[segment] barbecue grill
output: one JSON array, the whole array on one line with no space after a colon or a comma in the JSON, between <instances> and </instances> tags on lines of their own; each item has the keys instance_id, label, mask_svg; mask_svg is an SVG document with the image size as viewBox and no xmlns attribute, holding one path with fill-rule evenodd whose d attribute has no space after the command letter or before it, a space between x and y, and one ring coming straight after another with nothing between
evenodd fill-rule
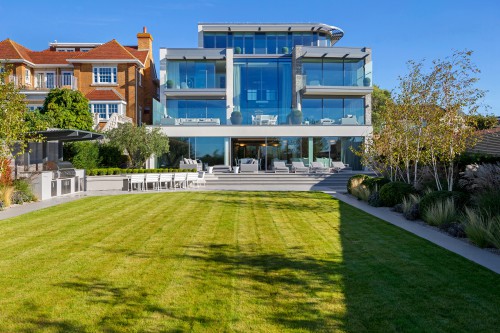
<instances>
[{"instance_id":1,"label":"barbecue grill","mask_svg":"<svg viewBox=\"0 0 500 333\"><path fill-rule=\"evenodd\" d=\"M64 161L48 161L43 164L43 170L46 171L53 171L53 179L63 179L72 178L76 176L76 172L75 169L71 163L72 162Z\"/></svg>"}]
</instances>

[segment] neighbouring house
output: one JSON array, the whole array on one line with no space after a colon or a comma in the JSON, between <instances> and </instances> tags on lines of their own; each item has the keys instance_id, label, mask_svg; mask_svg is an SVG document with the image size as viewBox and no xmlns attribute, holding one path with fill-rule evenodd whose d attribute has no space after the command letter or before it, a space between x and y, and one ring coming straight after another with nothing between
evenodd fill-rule
<instances>
[{"instance_id":1,"label":"neighbouring house","mask_svg":"<svg viewBox=\"0 0 500 333\"><path fill-rule=\"evenodd\" d=\"M479 138L475 146L472 148L467 149L467 152L471 153L488 155L493 156L500 156L500 126L491 129L479 131Z\"/></svg>"},{"instance_id":2,"label":"neighbouring house","mask_svg":"<svg viewBox=\"0 0 500 333\"><path fill-rule=\"evenodd\" d=\"M198 28L198 48L160 48L160 97L162 108L154 110L153 126L158 127L171 138L171 154L158 161L162 166L178 162L180 158L201 159L205 164L234 166L248 160L258 161L259 170L272 170L274 160L289 163L302 160L306 165L314 161L320 161L326 165L332 161L340 161L350 164L355 171L362 168L359 157L353 153L371 133L372 56L370 47L338 47L334 45L345 35L340 28L320 23L199 23Z\"/></svg>"},{"instance_id":3,"label":"neighbouring house","mask_svg":"<svg viewBox=\"0 0 500 333\"><path fill-rule=\"evenodd\" d=\"M30 109L40 108L51 88L67 88L80 91L89 99L90 109L102 128L114 113L131 118L134 123L151 123L154 101L158 99L159 87L154 61L152 45L153 39L144 27L143 32L137 34L137 45L131 46L125 46L114 40L104 43L63 43L57 42L49 43L49 48L42 51L33 51L8 38L0 42L0 66L6 63L13 65L13 71L7 80L18 85L25 96Z\"/></svg>"}]
</instances>

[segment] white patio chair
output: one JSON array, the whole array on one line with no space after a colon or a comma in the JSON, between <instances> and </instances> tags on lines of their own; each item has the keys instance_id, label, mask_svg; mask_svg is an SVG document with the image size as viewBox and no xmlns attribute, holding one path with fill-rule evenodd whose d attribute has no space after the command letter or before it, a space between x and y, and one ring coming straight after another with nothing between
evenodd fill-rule
<instances>
[{"instance_id":1,"label":"white patio chair","mask_svg":"<svg viewBox=\"0 0 500 333\"><path fill-rule=\"evenodd\" d=\"M177 186L180 188L184 188L186 184L187 173L174 173L173 180L173 188L174 190L178 187Z\"/></svg>"},{"instance_id":2,"label":"white patio chair","mask_svg":"<svg viewBox=\"0 0 500 333\"><path fill-rule=\"evenodd\" d=\"M148 184L153 184L153 190L154 190L159 188L159 174L153 173L147 173L149 174L145 174L145 189L147 192L148 188Z\"/></svg>"},{"instance_id":3,"label":"white patio chair","mask_svg":"<svg viewBox=\"0 0 500 333\"><path fill-rule=\"evenodd\" d=\"M307 168L302 161L294 161L296 162L292 162L292 171L295 173L307 173L310 171L308 166Z\"/></svg>"},{"instance_id":4,"label":"white patio chair","mask_svg":"<svg viewBox=\"0 0 500 333\"><path fill-rule=\"evenodd\" d=\"M186 182L186 186L188 187L193 186L197 186L198 173L189 172L191 173L187 173Z\"/></svg>"},{"instance_id":5,"label":"white patio chair","mask_svg":"<svg viewBox=\"0 0 500 333\"><path fill-rule=\"evenodd\" d=\"M279 161L274 161L273 164L274 168L274 172L277 173L289 173L289 169L285 164L285 162Z\"/></svg>"},{"instance_id":6,"label":"white patio chair","mask_svg":"<svg viewBox=\"0 0 500 333\"><path fill-rule=\"evenodd\" d=\"M135 183L137 190L139 190L139 186L141 191L144 189L144 184L145 178L144 174L132 174L127 176L128 178L128 191L132 191Z\"/></svg>"},{"instance_id":7,"label":"white patio chair","mask_svg":"<svg viewBox=\"0 0 500 333\"><path fill-rule=\"evenodd\" d=\"M198 175L198 177L196 181L196 185L199 187L201 185L206 186L205 176L205 172L199 172Z\"/></svg>"},{"instance_id":8,"label":"white patio chair","mask_svg":"<svg viewBox=\"0 0 500 333\"><path fill-rule=\"evenodd\" d=\"M165 188L165 189L172 188L173 174L171 173L161 173L159 177L159 187L157 188L161 189L162 188L161 185L164 184Z\"/></svg>"},{"instance_id":9,"label":"white patio chair","mask_svg":"<svg viewBox=\"0 0 500 333\"><path fill-rule=\"evenodd\" d=\"M317 162L311 162L311 170L316 173L328 173L330 172L330 168L324 166L323 163L319 162L315 161Z\"/></svg>"},{"instance_id":10,"label":"white patio chair","mask_svg":"<svg viewBox=\"0 0 500 333\"><path fill-rule=\"evenodd\" d=\"M332 167L336 172L347 171L352 171L352 169L353 168L349 167L349 164L345 164L341 161L332 161Z\"/></svg>"}]
</instances>

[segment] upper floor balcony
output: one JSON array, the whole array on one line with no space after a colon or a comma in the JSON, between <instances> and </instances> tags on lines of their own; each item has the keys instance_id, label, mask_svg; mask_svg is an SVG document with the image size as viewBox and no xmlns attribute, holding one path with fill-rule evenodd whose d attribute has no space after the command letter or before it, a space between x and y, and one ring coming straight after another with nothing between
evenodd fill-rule
<instances>
[{"instance_id":1,"label":"upper floor balcony","mask_svg":"<svg viewBox=\"0 0 500 333\"><path fill-rule=\"evenodd\" d=\"M78 90L77 77L68 74L58 75L51 73L36 73L35 77L31 78L24 77L20 77L16 75L9 75L9 82L13 83L23 91L47 91L56 88L65 88L73 90Z\"/></svg>"}]
</instances>

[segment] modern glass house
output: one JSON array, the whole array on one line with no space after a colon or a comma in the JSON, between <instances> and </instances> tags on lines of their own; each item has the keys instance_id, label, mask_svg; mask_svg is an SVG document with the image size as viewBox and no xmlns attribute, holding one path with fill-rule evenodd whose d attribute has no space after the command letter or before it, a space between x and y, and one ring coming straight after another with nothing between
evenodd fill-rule
<instances>
[{"instance_id":1,"label":"modern glass house","mask_svg":"<svg viewBox=\"0 0 500 333\"><path fill-rule=\"evenodd\" d=\"M345 35L342 30L333 26L317 23L199 23L198 28L198 48L160 48L160 89L161 107L154 109L153 126L159 126L171 139L171 153L158 162L163 165L175 166L182 157L199 159L210 165L220 164L235 165L242 158L256 158L259 162L260 170L271 170L273 160L293 161L302 160L306 164L311 161L341 160L356 169L361 169L359 158L353 153L372 132L371 117L372 71L371 49L333 46Z\"/></svg>"}]
</instances>

